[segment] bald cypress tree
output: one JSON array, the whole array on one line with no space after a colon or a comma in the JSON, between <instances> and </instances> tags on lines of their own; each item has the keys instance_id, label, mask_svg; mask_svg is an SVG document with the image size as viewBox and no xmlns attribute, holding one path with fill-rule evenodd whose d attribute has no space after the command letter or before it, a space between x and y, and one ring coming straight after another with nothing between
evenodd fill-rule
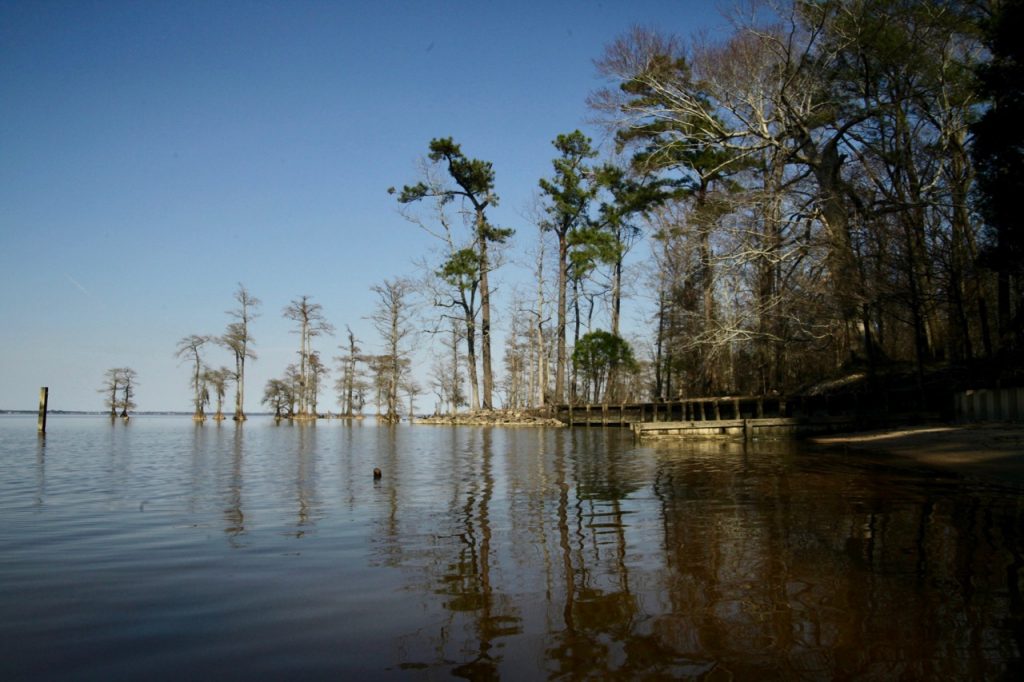
<instances>
[{"instance_id":1,"label":"bald cypress tree","mask_svg":"<svg viewBox=\"0 0 1024 682\"><path fill-rule=\"evenodd\" d=\"M234 378L236 386L235 407L233 420L243 422L246 418L244 411L245 363L247 359L256 360L256 353L252 350L253 340L249 327L251 322L257 315L256 311L262 302L251 294L240 282L234 296L239 307L227 312L234 319L228 325L224 334L217 341L234 355L235 363Z\"/></svg>"},{"instance_id":2,"label":"bald cypress tree","mask_svg":"<svg viewBox=\"0 0 1024 682\"><path fill-rule=\"evenodd\" d=\"M208 393L206 385L206 380L203 373L203 364L201 354L201 348L210 340L210 336L192 334L179 340L176 352L176 357L192 363L192 373L190 379L190 384L193 389L194 410L193 419L197 421L205 421L204 407L208 402Z\"/></svg>"}]
</instances>

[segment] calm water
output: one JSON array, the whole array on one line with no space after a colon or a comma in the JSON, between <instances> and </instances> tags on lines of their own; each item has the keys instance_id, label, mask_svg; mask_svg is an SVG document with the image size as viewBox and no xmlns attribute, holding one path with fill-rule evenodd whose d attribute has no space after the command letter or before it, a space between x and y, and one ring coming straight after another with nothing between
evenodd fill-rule
<instances>
[{"instance_id":1,"label":"calm water","mask_svg":"<svg viewBox=\"0 0 1024 682\"><path fill-rule=\"evenodd\" d=\"M802 454L791 446L636 446L622 430L489 429L322 423L312 426L276 425L269 419L195 427L186 417L138 417L126 425L97 417L53 417L45 440L36 437L34 417L0 417L0 679L229 679L278 678L389 679L701 678L712 679L1021 679L1024 636L1024 497L1021 490L834 455Z\"/></svg>"}]
</instances>

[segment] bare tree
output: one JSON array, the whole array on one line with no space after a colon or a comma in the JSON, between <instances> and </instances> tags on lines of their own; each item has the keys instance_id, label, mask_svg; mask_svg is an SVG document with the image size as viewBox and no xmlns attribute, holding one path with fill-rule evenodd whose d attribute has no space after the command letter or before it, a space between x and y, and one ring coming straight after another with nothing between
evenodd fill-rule
<instances>
[{"instance_id":1,"label":"bare tree","mask_svg":"<svg viewBox=\"0 0 1024 682\"><path fill-rule=\"evenodd\" d=\"M414 415L415 398L423 392L423 388L415 379L408 375L401 382L400 388L405 393L408 400L408 418L411 424L414 419Z\"/></svg>"},{"instance_id":2,"label":"bare tree","mask_svg":"<svg viewBox=\"0 0 1024 682\"><path fill-rule=\"evenodd\" d=\"M441 331L438 335L441 340L442 352L435 355L431 370L431 376L435 392L439 400L438 406L435 412L440 414L443 409L449 415L455 414L459 408L467 404L467 400L464 391L462 369L462 361L459 351L459 346L461 342L460 326L457 320L449 318L449 329Z\"/></svg>"},{"instance_id":3,"label":"bare tree","mask_svg":"<svg viewBox=\"0 0 1024 682\"><path fill-rule=\"evenodd\" d=\"M119 389L121 388L123 368L109 368L104 375L104 383L98 392L105 396L105 403L107 408L109 408L109 416L113 419L117 417L117 410L119 403Z\"/></svg>"},{"instance_id":4,"label":"bare tree","mask_svg":"<svg viewBox=\"0 0 1024 682\"><path fill-rule=\"evenodd\" d=\"M206 384L202 373L203 365L201 354L201 348L211 340L209 336L193 334L182 338L178 343L176 356L183 361L190 361L194 367L190 380L190 385L193 389L194 397L194 409L193 420L200 421L205 421L204 405L209 401L206 392Z\"/></svg>"},{"instance_id":5,"label":"bare tree","mask_svg":"<svg viewBox=\"0 0 1024 682\"><path fill-rule=\"evenodd\" d=\"M234 297L239 307L226 312L234 321L228 324L226 331L217 341L233 353L235 361L234 379L236 384L235 407L233 420L243 422L246 418L244 411L245 361L249 359L255 360L257 356L251 347L254 341L249 329L250 322L259 315L255 312L262 302L249 293L245 286L239 283Z\"/></svg>"},{"instance_id":6,"label":"bare tree","mask_svg":"<svg viewBox=\"0 0 1024 682\"><path fill-rule=\"evenodd\" d=\"M223 401L226 394L228 384L235 375L229 368L223 366L218 369L206 368L203 373L205 383L214 390L213 392L216 397L216 411L213 418L217 421L221 421L225 418L222 411Z\"/></svg>"},{"instance_id":7,"label":"bare tree","mask_svg":"<svg viewBox=\"0 0 1024 682\"><path fill-rule=\"evenodd\" d=\"M128 413L137 407L133 399L135 388L137 384L137 374L135 370L128 367L120 368L121 392L121 399L118 406L121 408L120 418L127 419L130 415Z\"/></svg>"},{"instance_id":8,"label":"bare tree","mask_svg":"<svg viewBox=\"0 0 1024 682\"><path fill-rule=\"evenodd\" d=\"M510 327L506 336L504 361L505 373L503 382L504 394L504 407L513 410L520 409L531 404L533 397L531 380L535 378L533 358L534 328L531 318L523 312L530 312L527 304L516 295L510 305Z\"/></svg>"},{"instance_id":9,"label":"bare tree","mask_svg":"<svg viewBox=\"0 0 1024 682\"><path fill-rule=\"evenodd\" d=\"M348 417L353 417L361 408L357 408L357 394L361 387L365 388L361 380L358 365L366 360L362 357L358 339L347 324L346 331L347 344L339 347L347 354L334 358L341 366L341 374L336 383L342 415Z\"/></svg>"},{"instance_id":10,"label":"bare tree","mask_svg":"<svg viewBox=\"0 0 1024 682\"><path fill-rule=\"evenodd\" d=\"M304 295L290 303L283 311L284 317L299 323L296 331L300 336L297 401L298 407L296 417L305 418L316 417L310 414L310 409L315 400L311 392L317 381L311 374L312 339L321 334L333 334L334 328L324 318L321 305L310 301L311 297Z\"/></svg>"},{"instance_id":11,"label":"bare tree","mask_svg":"<svg viewBox=\"0 0 1024 682\"><path fill-rule=\"evenodd\" d=\"M313 351L308 358L309 366L308 370L309 384L308 390L311 412L313 416L318 416L318 402L319 388L323 380L329 372L329 369L322 363L318 352Z\"/></svg>"},{"instance_id":12,"label":"bare tree","mask_svg":"<svg viewBox=\"0 0 1024 682\"><path fill-rule=\"evenodd\" d=\"M387 280L370 288L378 297L376 309L370 318L383 341L386 352L380 356L382 387L386 404L386 411L383 416L384 421L393 422L399 421L398 394L403 375L409 364L406 341L412 331L409 325L410 312L407 299L412 289L411 281L399 278L394 280Z\"/></svg>"},{"instance_id":13,"label":"bare tree","mask_svg":"<svg viewBox=\"0 0 1024 682\"><path fill-rule=\"evenodd\" d=\"M275 418L279 420L284 417L289 417L291 412L291 407L294 402L294 398L291 384L285 379L271 379L266 384L263 397L261 402L267 405L273 409Z\"/></svg>"}]
</instances>

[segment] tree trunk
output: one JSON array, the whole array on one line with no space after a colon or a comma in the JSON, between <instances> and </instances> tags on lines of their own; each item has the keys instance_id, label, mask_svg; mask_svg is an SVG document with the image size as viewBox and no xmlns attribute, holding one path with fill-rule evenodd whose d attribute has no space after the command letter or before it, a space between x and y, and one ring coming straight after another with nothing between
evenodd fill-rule
<instances>
[{"instance_id":1,"label":"tree trunk","mask_svg":"<svg viewBox=\"0 0 1024 682\"><path fill-rule=\"evenodd\" d=\"M581 325L580 302L579 286L580 282L578 278L573 276L573 299L572 304L574 316L574 340L573 344L574 348L578 345L580 334ZM577 397L578 381L577 367L575 362L573 362L568 397L569 402L575 402Z\"/></svg>"},{"instance_id":2,"label":"tree trunk","mask_svg":"<svg viewBox=\"0 0 1024 682\"><path fill-rule=\"evenodd\" d=\"M659 293L659 303L657 317L657 329L655 350L654 377L655 382L653 398L660 399L664 397L663 390L663 352L664 342L666 306L664 289L662 284L662 289Z\"/></svg>"},{"instance_id":3,"label":"tree trunk","mask_svg":"<svg viewBox=\"0 0 1024 682\"><path fill-rule=\"evenodd\" d=\"M710 242L711 228L708 223L712 219L707 213L707 196L709 187L706 181L702 182L697 194L697 206L699 241L699 250L704 326L703 331L705 335L711 334L715 328L716 322L714 291L714 269ZM709 342L701 356L701 372L703 379L701 389L704 395L709 395L715 392L718 383L717 360L713 348Z\"/></svg>"},{"instance_id":4,"label":"tree trunk","mask_svg":"<svg viewBox=\"0 0 1024 682\"><path fill-rule=\"evenodd\" d=\"M554 393L554 399L556 403L566 401L566 378L567 356L566 350L567 302L567 258L568 246L565 234L559 232L558 273L558 291L556 341L556 371Z\"/></svg>"},{"instance_id":5,"label":"tree trunk","mask_svg":"<svg viewBox=\"0 0 1024 682\"><path fill-rule=\"evenodd\" d=\"M482 380L482 408L488 410L492 408L493 375L492 370L490 329L491 323L489 281L488 275L489 261L486 237L484 233L485 224L482 212L478 212L477 225L479 248L479 256L481 303L481 324Z\"/></svg>"},{"instance_id":6,"label":"tree trunk","mask_svg":"<svg viewBox=\"0 0 1024 682\"><path fill-rule=\"evenodd\" d=\"M619 337L621 302L621 286L623 263L621 255L616 260L613 266L613 273L611 291L611 333Z\"/></svg>"},{"instance_id":7,"label":"tree trunk","mask_svg":"<svg viewBox=\"0 0 1024 682\"><path fill-rule=\"evenodd\" d=\"M840 173L844 158L838 151L838 136L827 142L820 150L814 149L814 158L808 161L818 187L818 200L827 235L827 265L832 278L833 292L837 302L841 318L845 323L855 320L857 315L856 272L849 229L849 218L842 191Z\"/></svg>"},{"instance_id":8,"label":"tree trunk","mask_svg":"<svg viewBox=\"0 0 1024 682\"><path fill-rule=\"evenodd\" d=\"M535 346L534 350L535 366L535 377L534 384L531 388L531 400L536 400L537 407L545 407L545 394L547 378L546 373L547 367L543 328L545 298L544 293L543 264L544 259L543 236L541 236L537 265L537 318L534 332Z\"/></svg>"},{"instance_id":9,"label":"tree trunk","mask_svg":"<svg viewBox=\"0 0 1024 682\"><path fill-rule=\"evenodd\" d=\"M467 361L471 392L471 410L475 411L480 409L480 399L479 380L477 374L476 337L476 325L471 308L465 307Z\"/></svg>"},{"instance_id":10,"label":"tree trunk","mask_svg":"<svg viewBox=\"0 0 1024 682\"><path fill-rule=\"evenodd\" d=\"M236 358L236 390L235 413L233 419L236 421L243 421L247 419L244 413L244 376L245 354L245 347L243 347L241 356Z\"/></svg>"},{"instance_id":11,"label":"tree trunk","mask_svg":"<svg viewBox=\"0 0 1024 682\"><path fill-rule=\"evenodd\" d=\"M300 358L299 381L298 410L299 416L305 416L307 411L307 356L308 334L308 319L303 315L300 332Z\"/></svg>"},{"instance_id":12,"label":"tree trunk","mask_svg":"<svg viewBox=\"0 0 1024 682\"><path fill-rule=\"evenodd\" d=\"M451 345L452 353L452 372L450 380L449 401L449 414L454 416L458 407L458 397L460 392L459 369L458 336L457 329L453 320ZM475 367L473 371L475 375Z\"/></svg>"}]
</instances>

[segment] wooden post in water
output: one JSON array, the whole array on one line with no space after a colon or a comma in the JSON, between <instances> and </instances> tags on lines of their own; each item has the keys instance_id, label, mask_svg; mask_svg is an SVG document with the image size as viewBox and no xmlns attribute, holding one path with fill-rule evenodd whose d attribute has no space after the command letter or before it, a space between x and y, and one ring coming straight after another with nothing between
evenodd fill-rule
<instances>
[{"instance_id":1,"label":"wooden post in water","mask_svg":"<svg viewBox=\"0 0 1024 682\"><path fill-rule=\"evenodd\" d=\"M41 387L40 390L39 406L38 423L38 432L45 435L48 404L48 387Z\"/></svg>"}]
</instances>

